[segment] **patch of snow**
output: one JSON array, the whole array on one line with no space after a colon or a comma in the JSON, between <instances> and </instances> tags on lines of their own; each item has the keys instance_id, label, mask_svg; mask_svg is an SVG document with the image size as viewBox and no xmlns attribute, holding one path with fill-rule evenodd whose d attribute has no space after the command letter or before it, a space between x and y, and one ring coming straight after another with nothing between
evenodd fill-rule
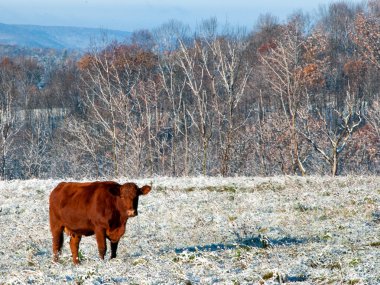
<instances>
[{"instance_id":1,"label":"patch of snow","mask_svg":"<svg viewBox=\"0 0 380 285\"><path fill-rule=\"evenodd\" d=\"M155 177L142 179L124 178L117 182L135 181L140 186L153 183L153 191L140 199L139 216L128 221L126 233L120 243L117 259L101 261L98 257L95 237L83 237L80 246L82 260L79 266L72 265L67 236L59 263L52 263L51 242L48 214L48 198L51 191L60 181L54 180L0 181L0 284L25 283L45 284L66 283L101 284L107 283L130 284L233 284L256 284L261 281L267 284L293 283L302 284L335 283L354 284L380 284L379 238L378 207L380 200L380 177L304 177L264 177L187 177L183 178Z\"/></svg>"}]
</instances>

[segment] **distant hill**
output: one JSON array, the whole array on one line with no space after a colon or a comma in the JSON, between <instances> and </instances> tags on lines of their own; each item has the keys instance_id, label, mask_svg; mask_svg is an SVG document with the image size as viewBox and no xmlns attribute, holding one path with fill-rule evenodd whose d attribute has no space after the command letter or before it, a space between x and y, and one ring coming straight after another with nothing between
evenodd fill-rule
<instances>
[{"instance_id":1,"label":"distant hill","mask_svg":"<svg viewBox=\"0 0 380 285\"><path fill-rule=\"evenodd\" d=\"M69 27L42 26L28 25L12 25L0 23L0 45L13 45L30 48L43 48L83 50L89 48L92 42L100 43L105 37L108 42L114 40L121 41L128 40L131 34L132 33L123 31L99 29L93 28Z\"/></svg>"}]
</instances>

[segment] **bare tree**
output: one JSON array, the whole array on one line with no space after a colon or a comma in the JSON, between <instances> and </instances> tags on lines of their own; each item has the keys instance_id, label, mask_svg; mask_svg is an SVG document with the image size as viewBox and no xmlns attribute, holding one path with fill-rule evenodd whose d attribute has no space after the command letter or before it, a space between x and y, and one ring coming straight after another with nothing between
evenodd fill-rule
<instances>
[{"instance_id":1,"label":"bare tree","mask_svg":"<svg viewBox=\"0 0 380 285\"><path fill-rule=\"evenodd\" d=\"M379 140L380 140L380 104L378 101L374 101L368 111L368 115L366 116L366 120L371 124Z\"/></svg>"},{"instance_id":2,"label":"bare tree","mask_svg":"<svg viewBox=\"0 0 380 285\"><path fill-rule=\"evenodd\" d=\"M88 114L92 116L93 120L92 122L102 129L102 135L104 140L108 140L106 144L110 146L110 152L112 159L114 170L116 176L120 175L120 170L127 172L128 168L132 168L136 171L141 168L141 155L144 142L143 136L147 127L147 123L143 118L146 110L144 101L148 98L144 92L140 92L145 84L143 77L149 77L149 74L145 74L146 69L153 65L154 57L151 52L142 50L138 47L121 45L112 45L101 52L96 52L82 59L83 78L84 92L85 98L84 102L87 106Z\"/></svg>"},{"instance_id":3,"label":"bare tree","mask_svg":"<svg viewBox=\"0 0 380 285\"><path fill-rule=\"evenodd\" d=\"M238 30L235 34L217 38L210 41L207 37L205 40L209 46L213 60L212 65L206 66L205 70L211 80L211 89L213 93L213 105L216 118L219 141L220 151L220 173L224 176L230 174L230 162L233 155L233 148L239 138L237 134L244 125L250 113L242 115L239 111L240 104L244 98L247 85L252 69L244 55L246 44L243 33Z\"/></svg>"},{"instance_id":4,"label":"bare tree","mask_svg":"<svg viewBox=\"0 0 380 285\"><path fill-rule=\"evenodd\" d=\"M163 92L167 98L169 103L169 114L171 123L168 130L170 132L165 135L171 137L171 147L170 166L172 170L172 175L178 175L181 171L179 169L179 162L182 161L183 165L183 175L189 175L189 148L186 142L188 142L188 127L184 126L186 123L186 112L184 112L185 101L184 96L186 84L186 79L179 71L179 64L177 61L177 55L174 53L165 53L161 55L161 59L158 66L159 68L160 81ZM183 155L179 154L181 139L184 139L185 143L183 149Z\"/></svg>"},{"instance_id":5,"label":"bare tree","mask_svg":"<svg viewBox=\"0 0 380 285\"><path fill-rule=\"evenodd\" d=\"M93 176L92 174L97 177L102 177L106 175L102 170L101 164L102 159L100 157L102 153L102 147L107 142L103 140L103 136L96 129L96 128L84 120L78 118L73 117L66 119L65 126L65 133L62 139L63 139L64 145L73 152L77 152L78 156L82 157L80 160L86 159L88 156L91 160L87 162L87 165L92 166L88 169L94 169L94 171L88 171L88 175Z\"/></svg>"},{"instance_id":6,"label":"bare tree","mask_svg":"<svg viewBox=\"0 0 380 285\"><path fill-rule=\"evenodd\" d=\"M2 178L6 179L11 177L9 170L11 167L12 162L10 157L15 149L14 141L15 141L23 123L18 119L14 102L17 100L18 93L17 90L18 73L17 67L15 67L11 61L3 60L0 67L0 142L1 160L0 165L1 169L0 172Z\"/></svg>"},{"instance_id":7,"label":"bare tree","mask_svg":"<svg viewBox=\"0 0 380 285\"><path fill-rule=\"evenodd\" d=\"M191 118L194 126L197 130L202 146L202 154L201 171L203 175L207 175L207 169L209 145L212 134L213 124L213 112L210 112L212 104L212 93L206 86L205 78L207 75L207 62L210 51L204 44L195 39L193 43L190 47L186 46L184 42L180 41L180 49L178 55L178 59L179 65L186 78L186 84L189 89L194 100L194 109L187 108L187 113Z\"/></svg>"},{"instance_id":8,"label":"bare tree","mask_svg":"<svg viewBox=\"0 0 380 285\"><path fill-rule=\"evenodd\" d=\"M39 118L33 126L33 129L27 130L24 136L24 145L22 149L23 157L22 163L24 170L24 175L28 178L41 178L45 174L49 175L49 169L47 169L50 161L49 149L50 141L50 136L48 128L45 126L44 121Z\"/></svg>"},{"instance_id":9,"label":"bare tree","mask_svg":"<svg viewBox=\"0 0 380 285\"><path fill-rule=\"evenodd\" d=\"M347 108L343 111L338 111L336 108L331 110L334 114L327 112L323 114L317 109L317 118L313 118L311 113L307 118L305 115L301 115L304 123L304 129L301 133L313 147L323 158L330 166L331 176L337 176L339 168L339 157L345 148L354 131L358 128L362 121L362 117L360 109L360 106L354 106L353 101L349 93L347 93ZM325 147L321 146L321 142L325 141L329 143ZM331 117L335 115L337 116L335 124Z\"/></svg>"},{"instance_id":10,"label":"bare tree","mask_svg":"<svg viewBox=\"0 0 380 285\"><path fill-rule=\"evenodd\" d=\"M303 175L307 174L304 165L303 160L300 154L300 138L298 134L298 112L302 104L306 103L304 99L305 90L300 75L300 70L302 70L302 53L304 41L301 31L296 23L292 23L287 26L283 27L283 32L281 38L270 43L260 49L261 53L261 58L264 69L264 77L268 82L272 90L279 98L284 116L289 128L289 132L291 144L290 149L290 155L292 162L294 172L298 171Z\"/></svg>"}]
</instances>

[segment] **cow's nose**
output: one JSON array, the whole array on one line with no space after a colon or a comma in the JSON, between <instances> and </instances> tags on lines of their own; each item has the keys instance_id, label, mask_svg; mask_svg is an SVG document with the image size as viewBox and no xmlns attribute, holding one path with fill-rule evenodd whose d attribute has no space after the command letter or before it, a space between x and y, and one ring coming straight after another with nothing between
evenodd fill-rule
<instances>
[{"instance_id":1,"label":"cow's nose","mask_svg":"<svg viewBox=\"0 0 380 285\"><path fill-rule=\"evenodd\" d=\"M128 210L127 212L127 216L130 217L134 217L138 215L137 211L135 210Z\"/></svg>"}]
</instances>

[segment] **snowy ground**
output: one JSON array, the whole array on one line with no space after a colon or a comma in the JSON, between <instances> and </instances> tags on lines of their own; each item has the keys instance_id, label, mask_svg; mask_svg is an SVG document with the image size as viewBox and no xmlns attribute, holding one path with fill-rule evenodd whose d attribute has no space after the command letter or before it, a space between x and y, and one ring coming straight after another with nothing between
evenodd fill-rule
<instances>
[{"instance_id":1,"label":"snowy ground","mask_svg":"<svg viewBox=\"0 0 380 285\"><path fill-rule=\"evenodd\" d=\"M329 177L217 178L194 178L155 178L143 180L132 180L141 185L153 182L153 191L140 199L139 216L128 221L127 232L120 242L117 258L110 261L99 261L94 237L83 237L80 247L81 263L78 267L72 265L67 237L64 245L63 254L59 263L52 263L51 242L48 219L48 195L59 181L51 180L36 180L0 182L0 284L116 284L336 284L380 284L380 177L342 177L334 179Z\"/></svg>"}]
</instances>

